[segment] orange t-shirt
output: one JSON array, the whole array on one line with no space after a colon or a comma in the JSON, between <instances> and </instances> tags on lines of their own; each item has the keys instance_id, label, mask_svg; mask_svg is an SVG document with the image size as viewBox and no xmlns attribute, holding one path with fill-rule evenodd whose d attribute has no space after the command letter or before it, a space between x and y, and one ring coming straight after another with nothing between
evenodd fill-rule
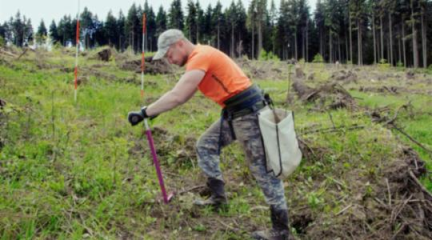
<instances>
[{"instance_id":1,"label":"orange t-shirt","mask_svg":"<svg viewBox=\"0 0 432 240\"><path fill-rule=\"evenodd\" d=\"M195 70L203 70L206 74L198 86L198 89L207 97L211 99L223 107L224 107L223 102L233 96L251 86L252 84L250 80L232 59L222 52L210 46L197 45L187 60L186 71Z\"/></svg>"}]
</instances>

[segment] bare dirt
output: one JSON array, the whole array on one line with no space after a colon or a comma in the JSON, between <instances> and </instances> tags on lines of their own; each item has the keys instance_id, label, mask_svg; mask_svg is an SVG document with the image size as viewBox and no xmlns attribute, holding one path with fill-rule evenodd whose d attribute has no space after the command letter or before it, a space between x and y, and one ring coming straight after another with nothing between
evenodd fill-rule
<instances>
[{"instance_id":1,"label":"bare dirt","mask_svg":"<svg viewBox=\"0 0 432 240\"><path fill-rule=\"evenodd\" d=\"M152 57L146 57L145 60L145 65L144 69L145 74L155 75L158 74L169 74L172 72L170 67L165 61L161 60L156 61L152 61ZM129 60L119 63L119 68L123 70L133 71L137 73L141 73L141 60Z\"/></svg>"},{"instance_id":2,"label":"bare dirt","mask_svg":"<svg viewBox=\"0 0 432 240\"><path fill-rule=\"evenodd\" d=\"M355 99L339 84L335 82L331 82L314 88L310 87L305 84L305 75L302 70L300 66L296 66L295 71L294 80L292 85L294 90L297 94L298 98L302 101L306 103L315 103L318 110L319 109L334 109L343 108L354 109L357 105ZM347 76L344 76L338 79L351 79L352 74Z\"/></svg>"}]
</instances>

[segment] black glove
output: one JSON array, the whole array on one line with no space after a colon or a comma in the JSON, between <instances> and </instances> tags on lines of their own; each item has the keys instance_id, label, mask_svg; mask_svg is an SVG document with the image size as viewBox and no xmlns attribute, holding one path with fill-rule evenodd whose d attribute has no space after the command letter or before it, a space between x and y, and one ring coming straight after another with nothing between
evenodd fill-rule
<instances>
[{"instance_id":1,"label":"black glove","mask_svg":"<svg viewBox=\"0 0 432 240\"><path fill-rule=\"evenodd\" d=\"M141 122L146 118L150 118L149 117L146 112L146 108L148 107L144 106L140 111L130 112L128 114L128 120L132 126L134 126Z\"/></svg>"}]
</instances>

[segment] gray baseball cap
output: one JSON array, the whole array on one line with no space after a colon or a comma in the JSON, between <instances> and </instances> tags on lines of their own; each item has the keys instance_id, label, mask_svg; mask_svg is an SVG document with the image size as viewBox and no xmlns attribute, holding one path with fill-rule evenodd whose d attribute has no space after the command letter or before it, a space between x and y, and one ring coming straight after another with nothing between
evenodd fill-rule
<instances>
[{"instance_id":1,"label":"gray baseball cap","mask_svg":"<svg viewBox=\"0 0 432 240\"><path fill-rule=\"evenodd\" d=\"M164 58L170 46L175 43L179 40L184 39L184 35L181 30L175 29L169 29L164 32L159 36L157 46L158 46L158 50L156 54L154 55L153 60L158 60Z\"/></svg>"}]
</instances>

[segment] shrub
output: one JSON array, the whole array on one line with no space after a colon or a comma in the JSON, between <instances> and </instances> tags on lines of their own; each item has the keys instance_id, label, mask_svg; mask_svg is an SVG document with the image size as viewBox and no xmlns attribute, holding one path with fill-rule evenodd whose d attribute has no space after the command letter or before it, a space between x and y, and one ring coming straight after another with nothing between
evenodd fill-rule
<instances>
[{"instance_id":1,"label":"shrub","mask_svg":"<svg viewBox=\"0 0 432 240\"><path fill-rule=\"evenodd\" d=\"M398 61L396 65L396 66L401 68L405 66L404 65L401 61Z\"/></svg>"},{"instance_id":2,"label":"shrub","mask_svg":"<svg viewBox=\"0 0 432 240\"><path fill-rule=\"evenodd\" d=\"M305 64L305 59L301 58L300 60L299 58L298 64L303 65Z\"/></svg>"},{"instance_id":3,"label":"shrub","mask_svg":"<svg viewBox=\"0 0 432 240\"><path fill-rule=\"evenodd\" d=\"M59 50L63 48L62 44L60 42L56 42L53 46L54 51L55 50Z\"/></svg>"},{"instance_id":4,"label":"shrub","mask_svg":"<svg viewBox=\"0 0 432 240\"><path fill-rule=\"evenodd\" d=\"M272 53L274 52L269 51L271 52L268 52L267 56L267 60L270 60L279 62L280 60L278 56L274 54Z\"/></svg>"},{"instance_id":5,"label":"shrub","mask_svg":"<svg viewBox=\"0 0 432 240\"><path fill-rule=\"evenodd\" d=\"M380 59L379 64L386 64L387 62L387 60L383 58L384 59Z\"/></svg>"},{"instance_id":6,"label":"shrub","mask_svg":"<svg viewBox=\"0 0 432 240\"><path fill-rule=\"evenodd\" d=\"M258 60L264 61L262 60L267 60L267 52L263 49L261 49L260 54L258 58Z\"/></svg>"},{"instance_id":7,"label":"shrub","mask_svg":"<svg viewBox=\"0 0 432 240\"><path fill-rule=\"evenodd\" d=\"M324 61L324 60L321 54L317 54L314 56L313 63L323 63Z\"/></svg>"},{"instance_id":8,"label":"shrub","mask_svg":"<svg viewBox=\"0 0 432 240\"><path fill-rule=\"evenodd\" d=\"M261 49L260 54L258 60L265 61L267 60L272 61L280 61L279 57L271 52L272 51L267 52L263 49Z\"/></svg>"},{"instance_id":9,"label":"shrub","mask_svg":"<svg viewBox=\"0 0 432 240\"><path fill-rule=\"evenodd\" d=\"M381 59L379 62L379 68L382 70L386 70L392 66L387 62L387 60L385 59Z\"/></svg>"}]
</instances>

